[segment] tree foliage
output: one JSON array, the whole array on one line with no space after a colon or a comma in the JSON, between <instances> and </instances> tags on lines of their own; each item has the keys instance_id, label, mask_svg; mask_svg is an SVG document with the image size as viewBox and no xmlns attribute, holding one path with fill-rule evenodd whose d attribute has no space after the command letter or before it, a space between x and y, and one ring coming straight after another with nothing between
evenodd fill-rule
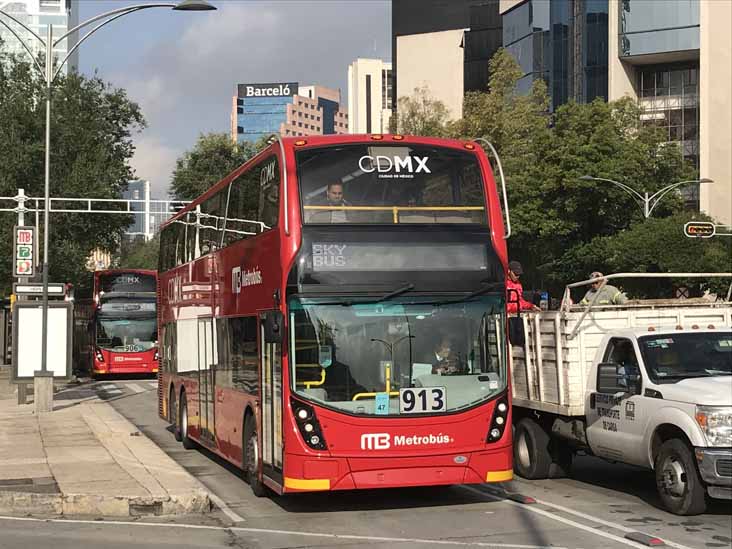
<instances>
[{"instance_id":1,"label":"tree foliage","mask_svg":"<svg viewBox=\"0 0 732 549\"><path fill-rule=\"evenodd\" d=\"M160 235L159 232L149 242L142 239L138 239L131 242L123 242L119 264L119 268L136 269L144 269L157 270L158 266L158 258L160 246Z\"/></svg>"},{"instance_id":2,"label":"tree foliage","mask_svg":"<svg viewBox=\"0 0 732 549\"><path fill-rule=\"evenodd\" d=\"M253 144L246 142L238 145L232 141L226 133L210 133L200 135L196 143L192 149L186 152L177 160L171 184L171 195L177 199L184 200L193 200L232 171L254 156L260 148L261 143Z\"/></svg>"},{"instance_id":3,"label":"tree foliage","mask_svg":"<svg viewBox=\"0 0 732 549\"><path fill-rule=\"evenodd\" d=\"M426 87L415 88L412 96L404 96L399 98L397 112L390 118L390 127L392 132L410 135L427 136L446 136L449 132L449 111L443 102L432 97Z\"/></svg>"},{"instance_id":4,"label":"tree foliage","mask_svg":"<svg viewBox=\"0 0 732 549\"><path fill-rule=\"evenodd\" d=\"M58 197L119 198L134 174L128 163L133 154L132 134L146 125L138 104L129 100L124 90L114 88L97 77L89 78L73 73L68 76L60 75L55 82L52 95L51 130L50 196ZM33 66L7 56L0 51L0 195L15 196L19 188L23 188L27 196L42 197L44 193L45 117L45 88ZM113 252L119 244L121 233L131 221L130 215L68 214L56 213L50 218L49 249L49 279L56 282L75 282L82 278L87 258L95 248ZM12 265L10 237L0 240L0 283L6 292L11 283ZM0 215L0 231L9 236L17 218L12 212ZM34 214L26 214L26 224L32 224Z\"/></svg>"},{"instance_id":5,"label":"tree foliage","mask_svg":"<svg viewBox=\"0 0 732 549\"><path fill-rule=\"evenodd\" d=\"M490 77L488 91L466 93L463 118L452 125L453 136L464 138L484 138L493 143L500 155L505 172L513 233L509 246L512 258L523 260L528 284L558 290L568 281L586 278L589 272L606 264L595 254L588 254L593 244L602 242L605 252L628 245L623 234L632 227L645 226L650 241L668 239L668 247L677 242L668 238L668 224L645 223L637 200L614 184L581 180L580 176L587 175L619 181L639 191L652 193L665 186L694 176L694 172L683 160L678 145L665 143L664 136L655 128L642 123L638 105L629 98L607 103L599 100L586 104L567 103L550 113L546 87L542 80L535 81L529 94L518 94L515 90L522 73L514 58L504 50L499 50L490 62ZM668 194L653 212L654 217L665 218L682 210L682 201L677 194ZM592 261L578 261L582 254L592 257ZM638 264L631 270L642 271L646 266ZM715 271L726 267L717 261Z\"/></svg>"}]
</instances>

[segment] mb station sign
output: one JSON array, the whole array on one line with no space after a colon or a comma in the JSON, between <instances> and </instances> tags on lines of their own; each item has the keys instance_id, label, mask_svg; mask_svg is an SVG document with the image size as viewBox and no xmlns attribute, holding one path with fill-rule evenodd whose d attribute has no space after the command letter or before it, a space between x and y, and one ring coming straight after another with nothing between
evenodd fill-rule
<instances>
[{"instance_id":1,"label":"mb station sign","mask_svg":"<svg viewBox=\"0 0 732 549\"><path fill-rule=\"evenodd\" d=\"M16 226L14 229L14 277L31 277L35 275L34 263L35 265L36 237L35 227L29 226Z\"/></svg>"}]
</instances>

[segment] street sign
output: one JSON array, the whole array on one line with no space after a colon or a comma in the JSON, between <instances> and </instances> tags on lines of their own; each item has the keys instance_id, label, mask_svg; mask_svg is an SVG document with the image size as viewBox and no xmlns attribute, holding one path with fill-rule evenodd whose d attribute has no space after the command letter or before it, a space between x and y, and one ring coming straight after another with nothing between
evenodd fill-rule
<instances>
[{"instance_id":1,"label":"street sign","mask_svg":"<svg viewBox=\"0 0 732 549\"><path fill-rule=\"evenodd\" d=\"M42 284L17 283L13 285L13 293L17 295L31 296L35 296L39 297L42 296L43 290ZM65 284L61 283L48 283L48 295L51 297L61 297L65 296L66 290Z\"/></svg>"},{"instance_id":2,"label":"street sign","mask_svg":"<svg viewBox=\"0 0 732 549\"><path fill-rule=\"evenodd\" d=\"M34 276L35 272L34 266L36 243L35 227L29 226L16 226L14 229L14 277L29 277Z\"/></svg>"},{"instance_id":3,"label":"street sign","mask_svg":"<svg viewBox=\"0 0 732 549\"><path fill-rule=\"evenodd\" d=\"M711 222L695 221L685 223L684 228L684 233L687 237L694 238L710 238L716 235L716 228L715 224Z\"/></svg>"}]
</instances>

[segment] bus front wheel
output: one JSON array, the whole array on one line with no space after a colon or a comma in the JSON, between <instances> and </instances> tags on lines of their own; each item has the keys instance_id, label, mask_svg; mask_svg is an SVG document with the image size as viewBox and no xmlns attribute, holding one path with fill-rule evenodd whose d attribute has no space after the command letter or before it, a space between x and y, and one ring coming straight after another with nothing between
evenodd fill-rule
<instances>
[{"instance_id":1,"label":"bus front wheel","mask_svg":"<svg viewBox=\"0 0 732 549\"><path fill-rule=\"evenodd\" d=\"M256 427L256 421L253 415L249 415L245 421L244 436L244 468L246 479L250 486L255 496L262 497L266 495L266 489L259 476L259 467L260 461L259 456L258 439Z\"/></svg>"},{"instance_id":2,"label":"bus front wheel","mask_svg":"<svg viewBox=\"0 0 732 549\"><path fill-rule=\"evenodd\" d=\"M187 401L185 392L182 392L180 399L179 425L178 428L182 444L185 449L191 449L195 448L195 444L193 440L188 437L188 418Z\"/></svg>"}]
</instances>

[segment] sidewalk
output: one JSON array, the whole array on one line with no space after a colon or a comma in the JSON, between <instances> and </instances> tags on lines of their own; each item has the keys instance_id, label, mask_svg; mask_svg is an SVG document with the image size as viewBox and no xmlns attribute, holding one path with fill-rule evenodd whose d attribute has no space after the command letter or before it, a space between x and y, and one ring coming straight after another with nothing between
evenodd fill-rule
<instances>
[{"instance_id":1,"label":"sidewalk","mask_svg":"<svg viewBox=\"0 0 732 549\"><path fill-rule=\"evenodd\" d=\"M89 391L80 388L68 390L55 396L54 411L36 416L31 405L17 405L15 398L0 398L0 514L64 515L107 516L121 517L209 512L211 504L207 490L202 485L108 404Z\"/></svg>"}]
</instances>

